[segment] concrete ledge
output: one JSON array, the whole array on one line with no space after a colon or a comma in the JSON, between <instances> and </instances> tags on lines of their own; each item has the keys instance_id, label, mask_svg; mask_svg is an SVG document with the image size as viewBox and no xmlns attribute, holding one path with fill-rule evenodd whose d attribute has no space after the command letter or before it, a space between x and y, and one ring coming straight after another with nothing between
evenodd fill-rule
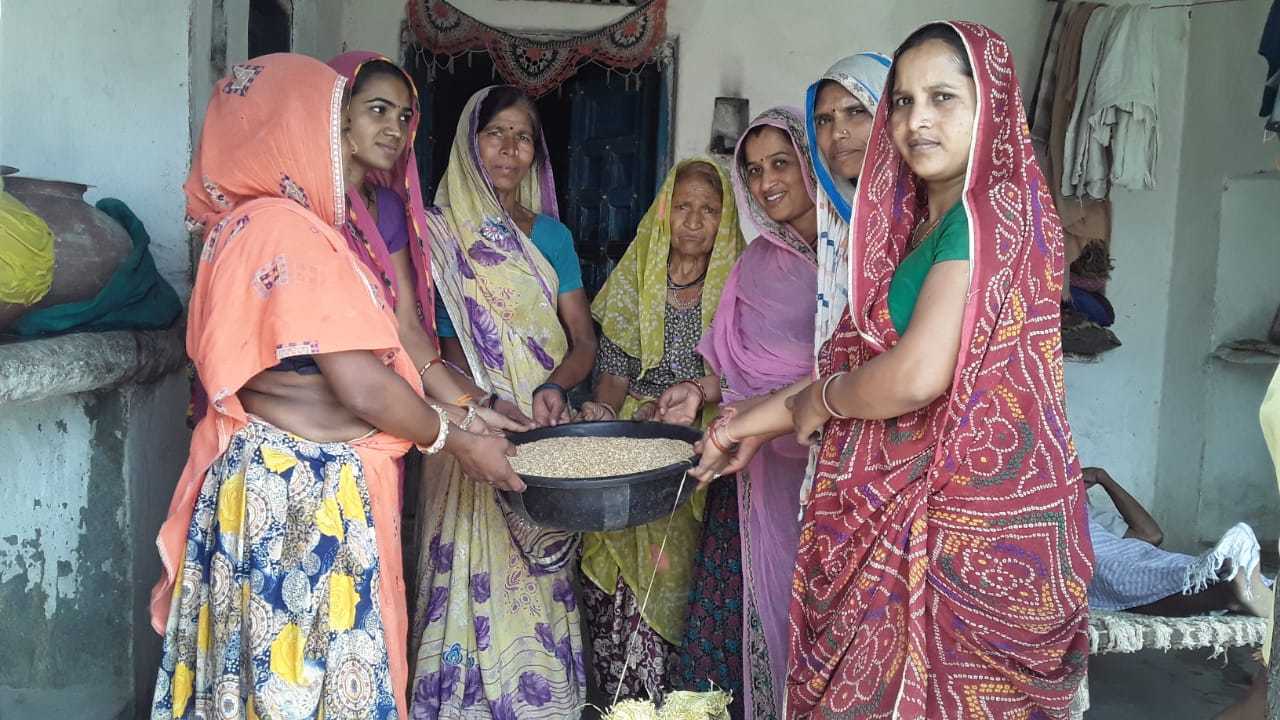
<instances>
[{"instance_id":1,"label":"concrete ledge","mask_svg":"<svg viewBox=\"0 0 1280 720\"><path fill-rule=\"evenodd\" d=\"M98 333L74 333L55 337L23 341L0 345L0 404L37 401L45 398L155 381L182 367L186 360L185 345L185 326L181 324L165 331L118 331Z\"/></svg>"}]
</instances>

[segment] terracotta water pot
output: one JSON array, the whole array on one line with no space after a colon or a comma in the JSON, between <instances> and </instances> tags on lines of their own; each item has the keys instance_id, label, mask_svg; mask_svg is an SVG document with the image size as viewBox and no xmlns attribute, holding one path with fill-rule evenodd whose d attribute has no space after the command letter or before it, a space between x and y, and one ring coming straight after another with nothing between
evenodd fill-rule
<instances>
[{"instance_id":1,"label":"terracotta water pot","mask_svg":"<svg viewBox=\"0 0 1280 720\"><path fill-rule=\"evenodd\" d=\"M54 273L50 290L35 308L87 300L99 292L132 248L132 241L126 230L109 216L84 201L82 196L89 186L79 183L14 176L4 179L4 189L47 223L54 236Z\"/></svg>"}]
</instances>

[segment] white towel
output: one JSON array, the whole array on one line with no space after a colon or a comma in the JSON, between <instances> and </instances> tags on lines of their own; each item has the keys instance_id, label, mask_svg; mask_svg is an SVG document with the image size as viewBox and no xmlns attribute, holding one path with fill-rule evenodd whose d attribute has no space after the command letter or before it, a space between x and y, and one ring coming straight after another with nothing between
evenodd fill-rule
<instances>
[{"instance_id":1,"label":"white towel","mask_svg":"<svg viewBox=\"0 0 1280 720\"><path fill-rule=\"evenodd\" d=\"M1260 549L1254 533L1247 524L1239 523L1227 531L1213 548L1197 556L1165 551L1138 539L1123 538L1109 530L1095 518L1091 509L1089 529L1095 557L1095 573L1088 594L1090 607L1099 610L1116 611L1144 605L1178 593L1191 594L1202 591L1212 583L1229 581L1242 571L1248 576L1258 567ZM1223 575L1218 574L1230 560L1230 571Z\"/></svg>"}]
</instances>

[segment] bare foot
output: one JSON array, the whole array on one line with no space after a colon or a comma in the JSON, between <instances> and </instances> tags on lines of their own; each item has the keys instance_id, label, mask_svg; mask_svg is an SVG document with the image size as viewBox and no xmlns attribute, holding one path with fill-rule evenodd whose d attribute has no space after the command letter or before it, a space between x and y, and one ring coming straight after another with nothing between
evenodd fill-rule
<instances>
[{"instance_id":1,"label":"bare foot","mask_svg":"<svg viewBox=\"0 0 1280 720\"><path fill-rule=\"evenodd\" d=\"M1234 601L1228 605L1230 609L1236 612L1249 614L1259 617L1268 618L1273 615L1274 591L1263 583L1259 570L1255 567L1252 573L1247 576L1243 573L1237 573L1231 582Z\"/></svg>"}]
</instances>

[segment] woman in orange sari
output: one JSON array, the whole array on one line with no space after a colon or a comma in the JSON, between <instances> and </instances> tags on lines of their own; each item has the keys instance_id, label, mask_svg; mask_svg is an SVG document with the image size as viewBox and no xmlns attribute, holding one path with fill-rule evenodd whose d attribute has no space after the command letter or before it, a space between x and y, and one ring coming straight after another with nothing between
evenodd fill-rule
<instances>
[{"instance_id":1,"label":"woman in orange sari","mask_svg":"<svg viewBox=\"0 0 1280 720\"><path fill-rule=\"evenodd\" d=\"M372 274L352 253L337 227L345 216L344 159L350 152L342 132L346 80L320 62L298 55L271 55L240 64L215 88L185 191L192 226L207 229L189 312L187 347L211 404L193 433L190 455L157 541L165 571L151 594L152 625L166 640L152 708L153 718L232 717L404 717L407 679L405 590L401 570L396 459L415 444L427 455L443 450L459 453L470 477L518 490L521 484L504 457L511 447L505 440L450 428L445 409L424 403L419 373L401 346L394 315ZM303 361L314 363L318 373L281 372Z\"/></svg>"}]
</instances>

